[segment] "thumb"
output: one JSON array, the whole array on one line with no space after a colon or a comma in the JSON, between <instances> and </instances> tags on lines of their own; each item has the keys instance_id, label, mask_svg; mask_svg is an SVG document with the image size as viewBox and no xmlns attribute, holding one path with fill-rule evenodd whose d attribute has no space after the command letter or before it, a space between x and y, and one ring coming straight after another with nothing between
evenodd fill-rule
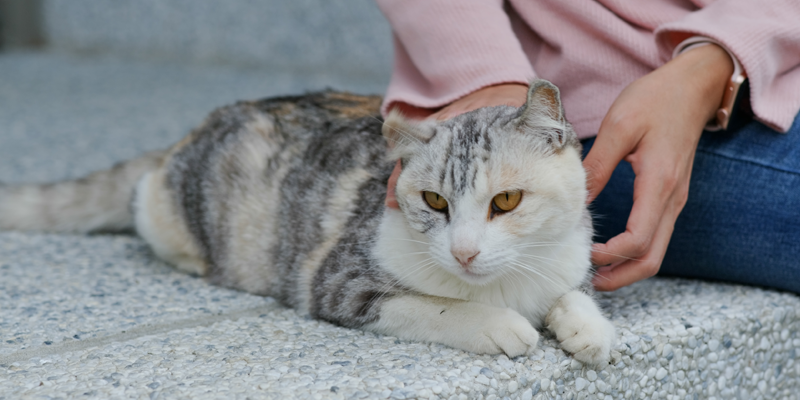
<instances>
[{"instance_id":1,"label":"thumb","mask_svg":"<svg viewBox=\"0 0 800 400\"><path fill-rule=\"evenodd\" d=\"M612 133L607 133L608 129L604 129L605 124L602 124L600 129L592 147L583 162L583 166L587 175L587 186L588 194L587 203L591 203L596 198L606 185L619 162L631 152L636 144L622 139L629 135L615 135Z\"/></svg>"},{"instance_id":2,"label":"thumb","mask_svg":"<svg viewBox=\"0 0 800 400\"><path fill-rule=\"evenodd\" d=\"M604 157L598 149L596 140L595 144L587 155L583 162L583 166L586 172L586 181L588 193L586 203L590 203L596 198L606 185L616 165L610 160Z\"/></svg>"}]
</instances>

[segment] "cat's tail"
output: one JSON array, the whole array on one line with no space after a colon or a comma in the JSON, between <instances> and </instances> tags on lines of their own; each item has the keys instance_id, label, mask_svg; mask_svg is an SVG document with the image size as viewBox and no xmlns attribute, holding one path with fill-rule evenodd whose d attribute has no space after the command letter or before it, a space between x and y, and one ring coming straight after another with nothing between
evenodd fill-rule
<instances>
[{"instance_id":1,"label":"cat's tail","mask_svg":"<svg viewBox=\"0 0 800 400\"><path fill-rule=\"evenodd\" d=\"M130 203L135 186L144 174L161 166L167 151L153 151L135 159L119 163L107 170L98 171L79 179L46 184L0 185L0 230L11 230L85 233L97 231L121 231L133 228L133 219L130 208Z\"/></svg>"}]
</instances>

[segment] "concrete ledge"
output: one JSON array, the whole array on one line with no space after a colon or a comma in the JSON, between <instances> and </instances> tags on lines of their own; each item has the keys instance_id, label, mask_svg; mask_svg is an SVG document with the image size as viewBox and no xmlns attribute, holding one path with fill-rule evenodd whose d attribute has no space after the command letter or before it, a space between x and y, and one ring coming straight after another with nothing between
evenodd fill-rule
<instances>
[{"instance_id":1,"label":"concrete ledge","mask_svg":"<svg viewBox=\"0 0 800 400\"><path fill-rule=\"evenodd\" d=\"M133 2L110 2L99 0L43 0L44 30L48 42L54 49L85 53L108 53L127 57L176 60L269 68L273 70L312 72L325 71L357 77L388 80L392 62L391 29L373 0L350 0L343 2L319 0L265 1L239 0L140 0Z\"/></svg>"},{"instance_id":2,"label":"concrete ledge","mask_svg":"<svg viewBox=\"0 0 800 400\"><path fill-rule=\"evenodd\" d=\"M211 286L200 279L178 273L155 258L139 238L121 235L66 236L3 232L0 241L0 399L46 397L135 398L366 398L677 399L717 398L760 399L797 399L800 391L800 363L796 362L800 339L800 299L796 295L741 286L676 279L652 279L601 297L619 333L611 366L590 370L563 353L552 338L544 338L534 356L515 358L479 356L437 345L401 341L307 319L264 298ZM0 66L6 79L0 80L0 181L51 180L77 176L179 139L213 107L238 99L290 93L327 85L364 92L377 91L382 87L321 77L151 63L126 63L111 59L79 59L57 54L13 54L0 56Z\"/></svg>"}]
</instances>

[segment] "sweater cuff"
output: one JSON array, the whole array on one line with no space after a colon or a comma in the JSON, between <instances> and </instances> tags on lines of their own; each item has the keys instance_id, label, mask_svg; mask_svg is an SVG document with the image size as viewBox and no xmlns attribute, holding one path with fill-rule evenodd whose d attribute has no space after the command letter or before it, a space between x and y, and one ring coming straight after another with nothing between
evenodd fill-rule
<instances>
[{"instance_id":1,"label":"sweater cuff","mask_svg":"<svg viewBox=\"0 0 800 400\"><path fill-rule=\"evenodd\" d=\"M692 36L703 36L724 44L724 48L733 54L747 74L749 82L751 106L756 119L777 130L785 132L791 127L800 107L800 97L796 96L800 84L800 70L796 68L800 60L800 25L796 22L800 12L800 4L795 0L772 0L768 2L755 2L748 0L728 0L712 2L676 21L672 21L658 27L654 33L663 59L668 61L677 44Z\"/></svg>"}]
</instances>

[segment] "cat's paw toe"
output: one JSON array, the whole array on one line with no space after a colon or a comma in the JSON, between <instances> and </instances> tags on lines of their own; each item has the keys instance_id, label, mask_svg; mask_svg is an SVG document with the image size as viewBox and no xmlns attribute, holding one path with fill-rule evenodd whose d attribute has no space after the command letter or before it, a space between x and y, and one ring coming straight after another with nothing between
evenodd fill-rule
<instances>
[{"instance_id":1,"label":"cat's paw toe","mask_svg":"<svg viewBox=\"0 0 800 400\"><path fill-rule=\"evenodd\" d=\"M610 352L615 340L614 326L607 319L600 317L578 318L577 316L566 314L558 321L554 320L550 325L551 330L555 333L563 349L572 354L575 359L588 364L599 365L607 364L610 358Z\"/></svg>"},{"instance_id":2,"label":"cat's paw toe","mask_svg":"<svg viewBox=\"0 0 800 400\"><path fill-rule=\"evenodd\" d=\"M539 332L531 325L529 321L516 312L506 308L502 313L485 322L485 330L483 334L485 338L484 342L490 342L496 351L482 351L485 353L498 353L503 352L509 357L514 357L527 354L537 347L539 339Z\"/></svg>"},{"instance_id":3,"label":"cat's paw toe","mask_svg":"<svg viewBox=\"0 0 800 400\"><path fill-rule=\"evenodd\" d=\"M611 347L613 343L602 337L592 335L591 333L580 333L564 340L561 343L563 349L572 354L575 359L588 364L599 365L607 364L609 360Z\"/></svg>"}]
</instances>

